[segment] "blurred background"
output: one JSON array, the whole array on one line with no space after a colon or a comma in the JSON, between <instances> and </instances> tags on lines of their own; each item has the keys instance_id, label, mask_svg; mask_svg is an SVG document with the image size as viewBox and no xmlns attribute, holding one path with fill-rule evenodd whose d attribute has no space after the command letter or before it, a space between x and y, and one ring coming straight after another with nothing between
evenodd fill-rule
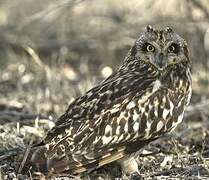
<instances>
[{"instance_id":1,"label":"blurred background","mask_svg":"<svg viewBox=\"0 0 209 180\"><path fill-rule=\"evenodd\" d=\"M157 27L162 27L170 26L188 42L190 50L190 54L193 64L193 93L192 102L188 110L187 117L191 122L191 116L194 122L194 127L192 123L183 125L183 129L188 127L197 128L199 137L206 136L207 132L202 126L203 120L208 128L209 112L208 114L209 107L209 30L209 0L172 0L168 1L164 0L129 0L127 1L121 0L20 0L10 1L0 0L0 145L1 149L0 153L4 154L6 150L13 148L24 148L29 142L32 135L39 139L44 136L46 129L53 127L53 121L62 113L66 110L67 106L75 97L80 95L100 81L109 76L120 65L129 49L133 44L135 40L148 24ZM194 135L192 130L189 135ZM202 139L199 139L200 145Z\"/></svg>"},{"instance_id":2,"label":"blurred background","mask_svg":"<svg viewBox=\"0 0 209 180\"><path fill-rule=\"evenodd\" d=\"M0 5L0 74L1 97L13 100L17 98L22 102L27 101L27 105L33 101L40 107L34 107L36 111L41 112L42 108L39 101L46 103L49 97L63 98L66 94L69 98L62 99L62 103L58 102L59 106L68 104L70 97L75 97L85 90L90 88L91 84L110 75L114 70L121 63L129 49L133 44L135 40L144 29L148 23L156 27L164 27L168 26L172 27L183 37L187 40L190 50L190 56L193 62L193 74L195 75L194 84L197 89L207 95L209 92L208 83L209 53L209 1L187 0L171 0L168 2L164 0L155 1L153 0L131 0L127 1L119 0L58 0L60 1L38 0L35 3L31 0L25 0L7 1L1 0ZM32 90L34 93L36 100L33 99L28 102L28 98L32 98ZM44 104L45 108L50 108L46 111L55 111ZM196 86L196 80L201 83Z\"/></svg>"}]
</instances>

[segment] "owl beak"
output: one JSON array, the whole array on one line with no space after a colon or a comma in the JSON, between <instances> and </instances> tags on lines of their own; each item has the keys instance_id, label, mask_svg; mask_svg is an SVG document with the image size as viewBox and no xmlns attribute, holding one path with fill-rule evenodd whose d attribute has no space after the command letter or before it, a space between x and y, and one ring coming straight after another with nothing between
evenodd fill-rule
<instances>
[{"instance_id":1,"label":"owl beak","mask_svg":"<svg viewBox=\"0 0 209 180\"><path fill-rule=\"evenodd\" d=\"M164 54L161 52L157 55L156 62L156 66L157 64L158 68L162 69L166 64L166 62Z\"/></svg>"}]
</instances>

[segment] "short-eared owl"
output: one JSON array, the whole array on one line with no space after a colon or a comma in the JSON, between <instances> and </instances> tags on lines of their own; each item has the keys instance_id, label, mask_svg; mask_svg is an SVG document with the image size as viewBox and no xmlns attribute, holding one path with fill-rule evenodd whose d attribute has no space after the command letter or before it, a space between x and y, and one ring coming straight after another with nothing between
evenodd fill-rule
<instances>
[{"instance_id":1,"label":"short-eared owl","mask_svg":"<svg viewBox=\"0 0 209 180\"><path fill-rule=\"evenodd\" d=\"M55 127L51 129L41 143L34 146L35 151L32 156L31 161L38 166L44 168L45 173L56 174L62 173L77 174L117 161L120 163L124 173L131 175L138 173L138 167L136 162L131 155L152 141L175 129L178 124L182 121L185 107L189 103L192 91L190 70L191 64L188 54L188 49L185 40L175 33L171 28L159 29L154 29L150 26L147 26L145 32L143 32L135 42L118 70L105 80L81 96L75 99L69 106L67 110L55 123Z\"/></svg>"}]
</instances>

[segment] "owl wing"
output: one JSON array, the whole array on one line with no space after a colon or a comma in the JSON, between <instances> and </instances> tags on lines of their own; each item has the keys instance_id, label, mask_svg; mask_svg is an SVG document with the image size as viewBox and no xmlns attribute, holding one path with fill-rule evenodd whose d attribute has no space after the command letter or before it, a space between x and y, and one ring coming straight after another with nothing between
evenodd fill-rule
<instances>
[{"instance_id":1,"label":"owl wing","mask_svg":"<svg viewBox=\"0 0 209 180\"><path fill-rule=\"evenodd\" d=\"M125 155L126 146L134 137L135 133L130 133L133 126L133 118L129 118L129 110L135 104L134 100L141 96L147 89L152 88L152 82L155 81L156 77L151 77L140 74L135 74L130 72L126 73L122 72L117 78L117 74L111 78L87 92L84 96L79 97L75 101L71 103L66 113L59 118L54 128L50 130L44 140L41 144L44 150L44 154L47 160L47 169L57 172L69 171L73 173L79 173L87 169L101 166L121 158ZM33 159L34 163L39 161L39 149L35 154Z\"/></svg>"}]
</instances>

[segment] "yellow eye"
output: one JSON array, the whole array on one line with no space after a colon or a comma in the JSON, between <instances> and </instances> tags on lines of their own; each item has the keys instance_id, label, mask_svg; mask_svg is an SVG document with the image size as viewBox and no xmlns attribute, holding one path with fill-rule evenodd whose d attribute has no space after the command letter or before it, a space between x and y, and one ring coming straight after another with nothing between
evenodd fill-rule
<instances>
[{"instance_id":1,"label":"yellow eye","mask_svg":"<svg viewBox=\"0 0 209 180\"><path fill-rule=\"evenodd\" d=\"M168 52L170 53L175 52L176 49L175 48L172 44L170 47L169 45Z\"/></svg>"},{"instance_id":2,"label":"yellow eye","mask_svg":"<svg viewBox=\"0 0 209 180\"><path fill-rule=\"evenodd\" d=\"M155 49L152 45L148 44L146 50L147 48L147 52L154 52Z\"/></svg>"}]
</instances>

